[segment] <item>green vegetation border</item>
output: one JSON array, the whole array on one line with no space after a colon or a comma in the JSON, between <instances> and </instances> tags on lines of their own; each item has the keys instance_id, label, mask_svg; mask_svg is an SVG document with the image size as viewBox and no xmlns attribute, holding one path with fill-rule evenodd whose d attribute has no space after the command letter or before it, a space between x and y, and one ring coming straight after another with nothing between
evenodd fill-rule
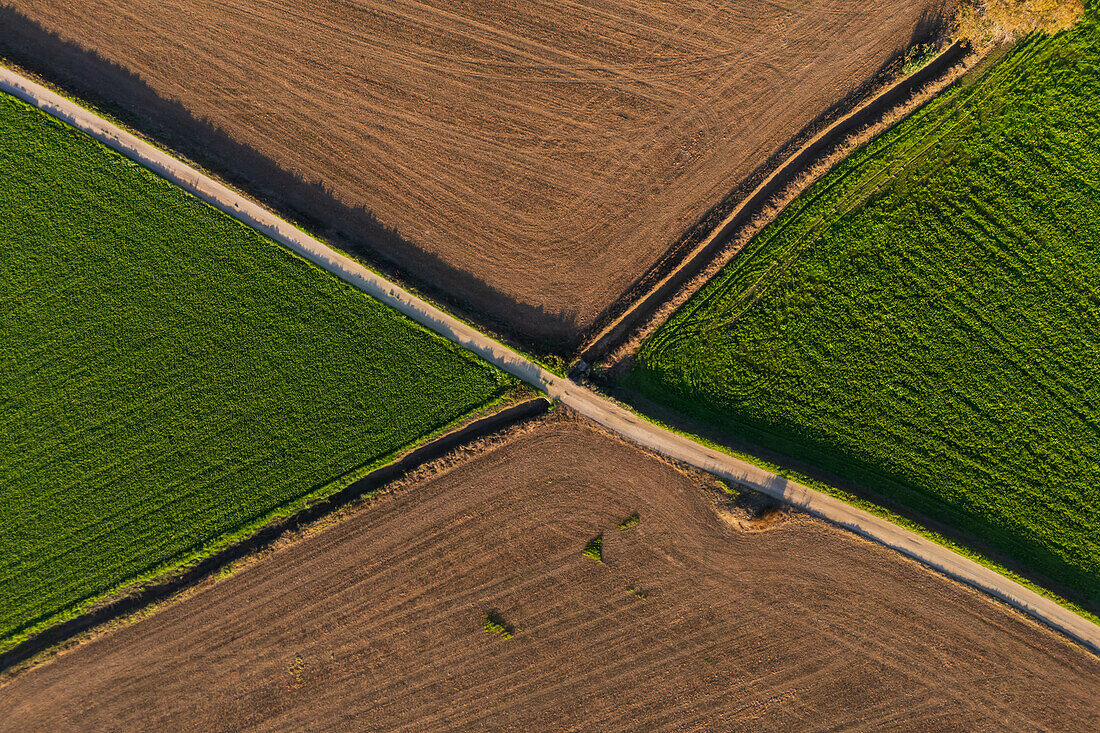
<instances>
[{"instance_id":1,"label":"green vegetation border","mask_svg":"<svg viewBox=\"0 0 1100 733\"><path fill-rule=\"evenodd\" d=\"M375 307L386 309L391 319L412 333L419 332L429 337L430 342L446 351L461 352L472 367L493 373L496 385L476 407L410 442L396 446L387 453L334 477L301 496L280 503L240 525L235 529L124 578L105 591L77 599L57 611L25 622L0 641L0 651L8 649L45 628L69 619L102 603L125 589L187 566L255 532L258 528L279 518L288 516L337 492L376 468L391 462L398 456L431 441L455 427L505 402L530 393L530 389L434 333L384 306L308 262L242 225L238 225L245 234L240 235L266 243L300 267L308 268L320 279L337 282L336 287L356 297L371 300ZM0 101L10 104L12 109L41 115L44 124L63 129L79 137L123 166L137 168L135 164L80 133L26 104L8 95L0 95ZM191 205L206 208L217 218L229 219L214 208L195 200L148 171L141 169L142 174L163 184L167 196L177 195L191 201Z\"/></svg>"}]
</instances>

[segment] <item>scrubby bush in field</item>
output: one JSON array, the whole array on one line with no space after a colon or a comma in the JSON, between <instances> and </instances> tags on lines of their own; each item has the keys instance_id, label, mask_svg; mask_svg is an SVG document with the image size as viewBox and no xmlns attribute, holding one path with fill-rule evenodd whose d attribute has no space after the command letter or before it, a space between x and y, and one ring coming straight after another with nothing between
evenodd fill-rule
<instances>
[{"instance_id":1,"label":"scrubby bush in field","mask_svg":"<svg viewBox=\"0 0 1100 733\"><path fill-rule=\"evenodd\" d=\"M929 63L937 56L940 51L939 45L935 42L929 42L912 46L906 53L902 61L901 75L910 75L921 69Z\"/></svg>"},{"instance_id":2,"label":"scrubby bush in field","mask_svg":"<svg viewBox=\"0 0 1100 733\"><path fill-rule=\"evenodd\" d=\"M483 627L486 633L498 635L505 640L511 640L514 636L514 628L504 620L504 619L498 612L492 611L484 613L483 622Z\"/></svg>"},{"instance_id":3,"label":"scrubby bush in field","mask_svg":"<svg viewBox=\"0 0 1100 733\"><path fill-rule=\"evenodd\" d=\"M601 533L592 538L585 546L582 554L594 560L599 563L603 563L602 544L603 537Z\"/></svg>"}]
</instances>

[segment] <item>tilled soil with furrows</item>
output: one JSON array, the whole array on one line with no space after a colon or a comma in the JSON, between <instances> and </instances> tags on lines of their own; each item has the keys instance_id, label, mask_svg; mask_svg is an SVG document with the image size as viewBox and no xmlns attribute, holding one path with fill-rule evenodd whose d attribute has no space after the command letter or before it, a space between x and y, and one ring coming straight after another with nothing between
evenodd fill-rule
<instances>
[{"instance_id":1,"label":"tilled soil with furrows","mask_svg":"<svg viewBox=\"0 0 1100 733\"><path fill-rule=\"evenodd\" d=\"M1100 660L1021 615L873 544L806 516L778 512L755 499L731 503L708 476L687 473L559 412L481 450L451 469L378 498L340 523L287 546L197 594L15 677L0 693L0 730L93 729L497 729L673 729L776 730L808 729L1097 730Z\"/></svg>"},{"instance_id":2,"label":"tilled soil with furrows","mask_svg":"<svg viewBox=\"0 0 1100 733\"><path fill-rule=\"evenodd\" d=\"M528 339L566 346L658 261L697 220L833 105L850 96L932 25L942 0L830 0L717 3L712 0L455 1L333 0L293 3L282 0L154 0L9 0L0 53L147 123L138 125L315 227L346 233L352 249L389 262L432 291L455 297L468 309Z\"/></svg>"}]
</instances>

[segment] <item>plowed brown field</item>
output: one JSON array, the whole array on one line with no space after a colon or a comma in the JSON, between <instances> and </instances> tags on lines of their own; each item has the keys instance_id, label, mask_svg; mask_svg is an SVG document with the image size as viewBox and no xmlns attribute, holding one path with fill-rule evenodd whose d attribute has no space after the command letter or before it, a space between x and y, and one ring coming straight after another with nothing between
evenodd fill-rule
<instances>
[{"instance_id":1,"label":"plowed brown field","mask_svg":"<svg viewBox=\"0 0 1100 733\"><path fill-rule=\"evenodd\" d=\"M856 90L908 42L943 0L825 0L727 3L710 0L525 0L314 0L308 3L268 0L4 0L32 22L120 67L104 76L89 58L48 46L29 50L35 66L54 78L74 76L137 116L159 114L157 105L129 91L128 71L138 75L153 96L172 101L306 182L322 182L334 200L296 192L245 153L217 152L212 137L180 141L198 127L166 132L169 142L193 157L222 157L216 168L274 201L339 229L363 229L361 214L367 209L399 236L359 231L375 255L528 338L569 345L704 214L823 112ZM22 29L5 31L8 53L24 42ZM162 115L151 128L168 129L176 123ZM5 23L20 25L9 11Z\"/></svg>"},{"instance_id":2,"label":"plowed brown field","mask_svg":"<svg viewBox=\"0 0 1100 733\"><path fill-rule=\"evenodd\" d=\"M1014 612L845 532L800 515L751 533L723 519L709 478L685 473L560 413L444 473L376 501L339 524L284 548L190 598L17 677L0 691L0 729L276 729L721 729L1098 730L1100 660ZM515 628L515 638L505 640L481 628L490 609ZM581 554L588 540L603 531L603 564ZM636 512L640 522L624 530L616 525Z\"/></svg>"}]
</instances>

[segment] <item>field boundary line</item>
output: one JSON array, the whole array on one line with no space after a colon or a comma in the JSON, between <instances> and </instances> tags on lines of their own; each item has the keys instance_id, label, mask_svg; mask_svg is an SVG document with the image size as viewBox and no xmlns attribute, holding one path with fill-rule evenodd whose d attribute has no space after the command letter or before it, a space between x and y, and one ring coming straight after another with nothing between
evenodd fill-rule
<instances>
[{"instance_id":1,"label":"field boundary line","mask_svg":"<svg viewBox=\"0 0 1100 733\"><path fill-rule=\"evenodd\" d=\"M516 352L374 272L350 257L340 253L268 210L189 165L88 110L5 67L0 64L0 89L83 132L240 222L256 230L312 263L401 312L415 321L478 355L521 380L545 390L545 379L554 376Z\"/></svg>"},{"instance_id":2,"label":"field boundary line","mask_svg":"<svg viewBox=\"0 0 1100 733\"><path fill-rule=\"evenodd\" d=\"M560 378L500 343L336 251L253 202L213 180L192 167L40 85L0 65L0 90L12 94L46 113L81 130L246 225L258 230L302 257L530 385L594 421L640 445L741 486L751 488L895 550L943 574L993 596L1075 640L1094 653L1100 654L1100 627L1014 581L913 532L815 490L705 446L637 416L606 397L569 380Z\"/></svg>"},{"instance_id":3,"label":"field boundary line","mask_svg":"<svg viewBox=\"0 0 1100 733\"><path fill-rule=\"evenodd\" d=\"M819 180L836 165L830 164L819 170L815 169L848 140L905 104L924 88L945 78L968 55L968 46L957 41L945 49L930 62L912 74L898 80L837 119L797 148L738 203L693 247L667 271L627 304L622 312L586 338L578 353L579 360L591 366L613 353L637 330L646 325L668 300L702 272L714 257L720 255L733 236L747 225L755 223L755 218L805 174L813 171L812 180ZM786 207L779 207L768 219L775 219Z\"/></svg>"},{"instance_id":4,"label":"field boundary line","mask_svg":"<svg viewBox=\"0 0 1100 733\"><path fill-rule=\"evenodd\" d=\"M534 397L477 418L399 456L393 461L377 468L335 493L305 507L284 518L269 523L248 536L221 549L178 572L171 572L101 606L91 609L68 620L48 627L0 654L0 686L8 681L8 670L79 636L174 596L233 563L270 547L282 537L329 515L355 501L464 446L546 413L552 403L544 397Z\"/></svg>"}]
</instances>

